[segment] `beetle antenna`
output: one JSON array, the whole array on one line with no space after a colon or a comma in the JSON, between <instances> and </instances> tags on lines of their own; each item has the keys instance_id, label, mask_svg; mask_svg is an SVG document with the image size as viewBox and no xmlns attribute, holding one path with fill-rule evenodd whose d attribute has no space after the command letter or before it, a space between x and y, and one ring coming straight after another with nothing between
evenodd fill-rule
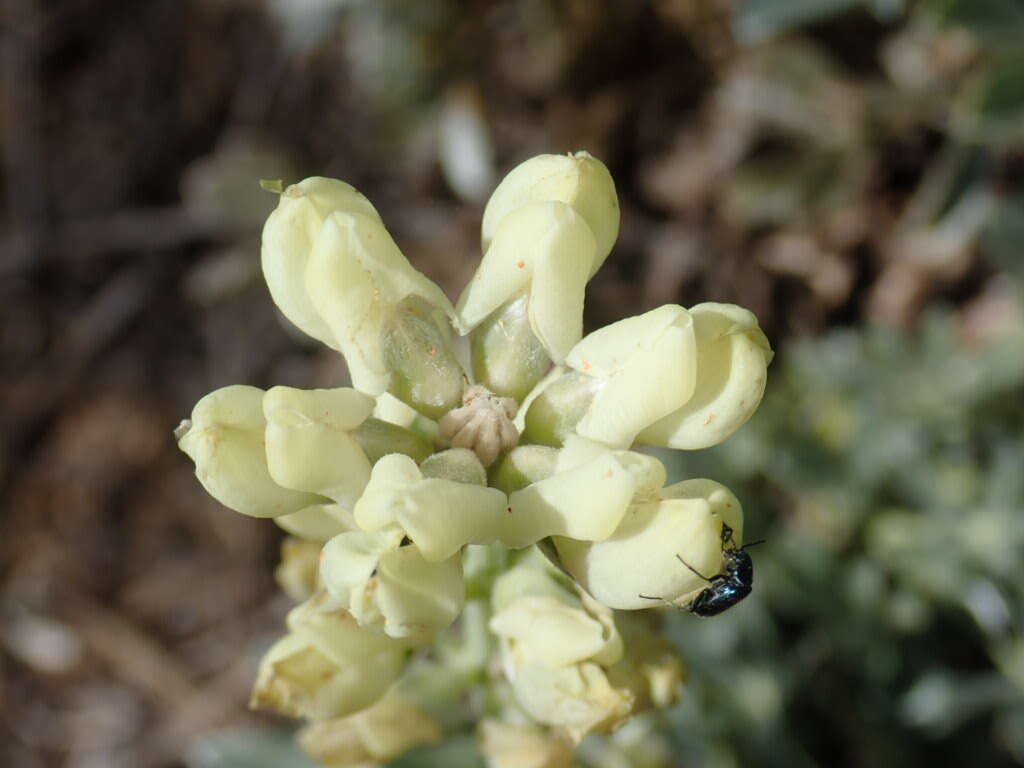
<instances>
[{"instance_id":1,"label":"beetle antenna","mask_svg":"<svg viewBox=\"0 0 1024 768\"><path fill-rule=\"evenodd\" d=\"M709 583L712 583L712 579L708 578L702 574L689 564L678 554L676 554L677 559L692 572L699 577Z\"/></svg>"},{"instance_id":2,"label":"beetle antenna","mask_svg":"<svg viewBox=\"0 0 1024 768\"><path fill-rule=\"evenodd\" d=\"M762 544L768 541L764 539L760 539L762 540L758 540L743 545L740 549L747 549L747 548Z\"/></svg>"},{"instance_id":3,"label":"beetle antenna","mask_svg":"<svg viewBox=\"0 0 1024 768\"><path fill-rule=\"evenodd\" d=\"M662 597L650 596L639 594L638 597L642 599L652 600L659 601L670 607L676 607L676 606Z\"/></svg>"}]
</instances>

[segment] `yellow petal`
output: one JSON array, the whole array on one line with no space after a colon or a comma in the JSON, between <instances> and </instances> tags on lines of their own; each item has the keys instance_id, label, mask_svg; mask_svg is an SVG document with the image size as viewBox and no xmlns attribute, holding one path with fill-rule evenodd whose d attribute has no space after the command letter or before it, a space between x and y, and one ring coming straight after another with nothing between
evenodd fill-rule
<instances>
[{"instance_id":1,"label":"yellow petal","mask_svg":"<svg viewBox=\"0 0 1024 768\"><path fill-rule=\"evenodd\" d=\"M305 276L305 287L313 306L328 327L346 359L354 386L362 392L377 395L388 389L390 377L383 360L380 341L385 312L408 296L420 296L443 315L454 316L451 304L438 287L410 265L379 220L362 214L335 212L327 218L313 246Z\"/></svg>"},{"instance_id":2,"label":"yellow petal","mask_svg":"<svg viewBox=\"0 0 1024 768\"><path fill-rule=\"evenodd\" d=\"M405 643L362 628L351 615L344 611L324 612L317 596L292 610L288 617L289 634L276 643L262 660L252 698L252 706L271 709L293 717L301 716L317 720L341 717L366 708L381 698L394 681L403 666L408 647Z\"/></svg>"},{"instance_id":3,"label":"yellow petal","mask_svg":"<svg viewBox=\"0 0 1024 768\"><path fill-rule=\"evenodd\" d=\"M753 314L735 305L707 303L693 307L690 311L693 318L697 345L697 387L689 401L682 407L647 427L638 437L638 442L681 449L698 449L715 445L725 440L749 419L761 401L766 383L767 368L773 353Z\"/></svg>"},{"instance_id":4,"label":"yellow petal","mask_svg":"<svg viewBox=\"0 0 1024 768\"><path fill-rule=\"evenodd\" d=\"M585 220L571 206L558 202L530 202L509 213L502 221L474 276L460 298L457 309L461 332L467 333L508 300L529 286L528 313L531 329L553 360L560 362L582 334L582 311L585 285L594 271L597 249L593 233Z\"/></svg>"},{"instance_id":5,"label":"yellow petal","mask_svg":"<svg viewBox=\"0 0 1024 768\"><path fill-rule=\"evenodd\" d=\"M370 531L398 525L416 545L426 560L436 562L449 559L467 544L487 544L502 540L507 512L507 496L496 489L436 478L425 478L410 457L398 454L382 457L374 466L369 484L354 510L355 520L362 529Z\"/></svg>"},{"instance_id":6,"label":"yellow petal","mask_svg":"<svg viewBox=\"0 0 1024 768\"><path fill-rule=\"evenodd\" d=\"M265 421L262 408L264 391L254 387L235 385L216 390L207 395L196 404L184 433L179 438L178 445L195 463L197 477L207 491L225 506L252 517L274 517L291 513L323 501L323 497L311 493L285 488L273 481L268 468L264 441Z\"/></svg>"},{"instance_id":7,"label":"yellow petal","mask_svg":"<svg viewBox=\"0 0 1024 768\"><path fill-rule=\"evenodd\" d=\"M480 725L478 735L480 749L486 760L487 768L574 768L572 749L566 741L553 736L543 728L527 723L508 723L486 718Z\"/></svg>"},{"instance_id":8,"label":"yellow petal","mask_svg":"<svg viewBox=\"0 0 1024 768\"><path fill-rule=\"evenodd\" d=\"M556 728L577 745L587 733L611 730L630 715L633 705L633 696L628 690L612 688L603 669L596 664L587 662L566 667L554 668L537 664L523 665L512 670L506 669L518 703L537 722Z\"/></svg>"},{"instance_id":9,"label":"yellow petal","mask_svg":"<svg viewBox=\"0 0 1024 768\"><path fill-rule=\"evenodd\" d=\"M602 384L576 427L578 434L614 447L628 448L641 430L683 406L693 394L697 379L696 343L692 321L688 312L678 305L666 305L641 315L625 319L590 334L573 348L566 361L567 365L584 374L600 380Z\"/></svg>"},{"instance_id":10,"label":"yellow petal","mask_svg":"<svg viewBox=\"0 0 1024 768\"><path fill-rule=\"evenodd\" d=\"M311 250L326 217L333 211L345 211L357 213L379 221L379 215L367 199L348 184L334 179L311 177L288 187L280 196L278 206L267 219L262 236L262 263L264 275L273 300L289 320L307 334L336 349L338 344L331 330L313 306L306 291L304 276Z\"/></svg>"},{"instance_id":11,"label":"yellow petal","mask_svg":"<svg viewBox=\"0 0 1024 768\"><path fill-rule=\"evenodd\" d=\"M490 624L491 632L510 641L510 652L516 655L518 663L526 664L537 663L555 667L561 667L597 657L612 664L622 655L622 644L610 620L606 623L597 620L580 607L574 607L550 596L527 596L518 599L492 617Z\"/></svg>"},{"instance_id":12,"label":"yellow petal","mask_svg":"<svg viewBox=\"0 0 1024 768\"><path fill-rule=\"evenodd\" d=\"M540 155L525 161L508 173L492 194L485 209L482 222L482 248L487 251L502 222L511 212L530 202L545 201L557 201L567 204L583 217L596 236L597 258L587 279L593 275L609 253L618 235L620 214L614 181L603 163L585 151L567 155Z\"/></svg>"},{"instance_id":13,"label":"yellow petal","mask_svg":"<svg viewBox=\"0 0 1024 768\"><path fill-rule=\"evenodd\" d=\"M270 473L276 482L285 487L318 493L350 508L362 492L370 475L370 463L358 443L348 432L363 422L373 410L374 399L350 388L326 389L306 391L287 387L274 387L264 396L263 409L267 420L266 450Z\"/></svg>"},{"instance_id":14,"label":"yellow petal","mask_svg":"<svg viewBox=\"0 0 1024 768\"><path fill-rule=\"evenodd\" d=\"M357 529L352 513L337 504L317 504L292 513L274 518L274 522L284 530L299 538L316 542L324 542L343 532Z\"/></svg>"},{"instance_id":15,"label":"yellow petal","mask_svg":"<svg viewBox=\"0 0 1024 768\"><path fill-rule=\"evenodd\" d=\"M684 482L666 489L662 494L675 496L662 501L633 505L613 535L603 541L588 543L560 537L555 542L562 564L596 600L614 609L639 609L652 607L655 603L640 596L656 597L684 606L708 584L678 560L677 554L698 572L710 578L722 570L722 523L733 528L737 545L742 535L742 512L738 500L723 486L708 480Z\"/></svg>"}]
</instances>

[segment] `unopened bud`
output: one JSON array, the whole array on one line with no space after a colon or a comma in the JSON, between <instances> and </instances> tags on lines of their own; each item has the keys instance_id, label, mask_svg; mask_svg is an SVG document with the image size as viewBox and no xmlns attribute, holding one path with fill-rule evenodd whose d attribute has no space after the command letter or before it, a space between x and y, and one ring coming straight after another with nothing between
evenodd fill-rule
<instances>
[{"instance_id":1,"label":"unopened bud","mask_svg":"<svg viewBox=\"0 0 1024 768\"><path fill-rule=\"evenodd\" d=\"M496 396L480 385L475 385L466 390L462 406L450 411L439 423L442 433L451 440L453 446L468 448L474 451L484 466L490 466L500 454L515 446L519 436L513 421L517 411L517 403L510 398Z\"/></svg>"},{"instance_id":2,"label":"unopened bud","mask_svg":"<svg viewBox=\"0 0 1024 768\"><path fill-rule=\"evenodd\" d=\"M419 463L431 455L433 448L432 442L414 431L377 418L369 418L351 433L353 438L359 443L370 462L374 463L385 455L392 453L405 454Z\"/></svg>"},{"instance_id":3,"label":"unopened bud","mask_svg":"<svg viewBox=\"0 0 1024 768\"><path fill-rule=\"evenodd\" d=\"M497 466L493 474L493 486L509 494L550 477L556 470L558 451L553 447L541 445L523 445L514 448L506 454Z\"/></svg>"},{"instance_id":4,"label":"unopened bud","mask_svg":"<svg viewBox=\"0 0 1024 768\"><path fill-rule=\"evenodd\" d=\"M526 442L556 447L561 446L574 431L577 424L587 412L601 386L601 381L570 370L550 382L530 403L525 417L523 438Z\"/></svg>"},{"instance_id":5,"label":"unopened bud","mask_svg":"<svg viewBox=\"0 0 1024 768\"><path fill-rule=\"evenodd\" d=\"M466 448L457 447L434 454L421 463L420 469L425 478L435 478L449 480L456 482L481 486L487 486L487 476L486 471L480 460L474 452Z\"/></svg>"},{"instance_id":6,"label":"unopened bud","mask_svg":"<svg viewBox=\"0 0 1024 768\"><path fill-rule=\"evenodd\" d=\"M531 329L528 313L528 295L522 294L507 302L479 325L471 335L472 366L475 380L497 395L513 398L521 404L526 396L551 368L552 362L544 348Z\"/></svg>"},{"instance_id":7,"label":"unopened bud","mask_svg":"<svg viewBox=\"0 0 1024 768\"><path fill-rule=\"evenodd\" d=\"M548 201L562 202L574 208L584 219L595 235L598 251L598 257L590 276L597 270L610 251L618 235L620 215L614 182L606 166L587 152L581 151L573 154L561 155L540 155L525 161L508 173L493 193L485 209L482 224L483 250L488 248L502 219L514 210L529 202Z\"/></svg>"},{"instance_id":8,"label":"unopened bud","mask_svg":"<svg viewBox=\"0 0 1024 768\"><path fill-rule=\"evenodd\" d=\"M381 326L380 342L384 365L391 375L389 392L430 418L437 419L460 403L465 381L465 376L452 348L447 321L443 313L419 296L409 296L390 310Z\"/></svg>"}]
</instances>

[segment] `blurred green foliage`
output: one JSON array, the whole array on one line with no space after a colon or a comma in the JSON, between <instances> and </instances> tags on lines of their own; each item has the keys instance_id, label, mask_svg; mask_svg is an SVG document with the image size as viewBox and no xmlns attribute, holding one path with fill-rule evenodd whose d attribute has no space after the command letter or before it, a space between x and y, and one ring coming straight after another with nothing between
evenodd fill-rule
<instances>
[{"instance_id":1,"label":"blurred green foliage","mask_svg":"<svg viewBox=\"0 0 1024 768\"><path fill-rule=\"evenodd\" d=\"M773 370L770 392L752 422L721 447L688 455L672 469L680 476L712 476L728 484L744 502L748 540L765 537L769 543L754 550L755 592L743 605L711 621L679 615L672 629L692 672L688 698L672 718L680 749L701 765L995 765L1024 760L1024 581L1024 327L979 349L965 346L955 316L932 312L915 334L883 328L841 331L791 345Z\"/></svg>"}]
</instances>

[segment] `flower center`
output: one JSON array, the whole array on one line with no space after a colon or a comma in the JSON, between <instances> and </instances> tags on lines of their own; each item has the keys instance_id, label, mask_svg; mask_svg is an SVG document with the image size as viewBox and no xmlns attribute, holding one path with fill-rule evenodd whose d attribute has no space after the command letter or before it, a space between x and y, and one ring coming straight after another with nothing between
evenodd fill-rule
<instances>
[{"instance_id":1,"label":"flower center","mask_svg":"<svg viewBox=\"0 0 1024 768\"><path fill-rule=\"evenodd\" d=\"M518 411L518 405L514 399L495 395L482 385L474 385L465 390L462 406L453 409L440 420L439 424L442 434L451 441L452 446L467 448L474 451L484 466L490 466L498 456L516 446L519 438L519 433L512 421Z\"/></svg>"}]
</instances>

